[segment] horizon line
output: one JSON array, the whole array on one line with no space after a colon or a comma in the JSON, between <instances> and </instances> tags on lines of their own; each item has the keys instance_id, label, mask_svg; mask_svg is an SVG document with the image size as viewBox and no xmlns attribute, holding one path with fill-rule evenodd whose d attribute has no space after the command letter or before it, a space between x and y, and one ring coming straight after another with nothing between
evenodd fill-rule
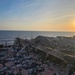
<instances>
[{"instance_id":1,"label":"horizon line","mask_svg":"<svg viewBox=\"0 0 75 75\"><path fill-rule=\"evenodd\" d=\"M43 30L0 30L1 31L30 31L35 32L33 31L38 32L75 32L75 31L62 31L58 30L54 31L48 31L50 30L46 31L48 30L41 31Z\"/></svg>"}]
</instances>

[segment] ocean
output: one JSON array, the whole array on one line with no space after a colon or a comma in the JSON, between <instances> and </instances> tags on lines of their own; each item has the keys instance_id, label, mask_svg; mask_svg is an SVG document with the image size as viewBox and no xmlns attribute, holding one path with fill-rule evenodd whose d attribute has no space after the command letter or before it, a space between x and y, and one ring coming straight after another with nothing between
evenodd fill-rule
<instances>
[{"instance_id":1,"label":"ocean","mask_svg":"<svg viewBox=\"0 0 75 75\"><path fill-rule=\"evenodd\" d=\"M41 35L42 36L54 37L59 36L74 36L75 34L75 32L59 32L55 31L57 32L53 31L0 31L0 44L5 44L5 42L8 42L8 44L13 43L13 42L17 36L18 37L25 39L31 39Z\"/></svg>"}]
</instances>

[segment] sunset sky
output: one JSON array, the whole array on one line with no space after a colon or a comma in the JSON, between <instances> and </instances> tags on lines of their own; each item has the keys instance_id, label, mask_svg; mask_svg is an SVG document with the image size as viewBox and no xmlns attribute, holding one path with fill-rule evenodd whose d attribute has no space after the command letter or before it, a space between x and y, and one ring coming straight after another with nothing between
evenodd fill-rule
<instances>
[{"instance_id":1,"label":"sunset sky","mask_svg":"<svg viewBox=\"0 0 75 75\"><path fill-rule=\"evenodd\" d=\"M75 0L0 0L0 30L23 30L38 31L75 31Z\"/></svg>"}]
</instances>

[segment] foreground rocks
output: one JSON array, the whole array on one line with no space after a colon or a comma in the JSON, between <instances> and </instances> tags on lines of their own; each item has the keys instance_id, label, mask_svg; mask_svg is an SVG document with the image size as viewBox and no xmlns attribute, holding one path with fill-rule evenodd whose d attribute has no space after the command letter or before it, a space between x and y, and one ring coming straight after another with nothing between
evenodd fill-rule
<instances>
[{"instance_id":1,"label":"foreground rocks","mask_svg":"<svg viewBox=\"0 0 75 75\"><path fill-rule=\"evenodd\" d=\"M73 70L74 64L74 57L71 56L67 54L62 52L62 49L66 50L68 48L64 46L66 45L67 47L68 45L74 47L72 49L75 47L71 45L75 45L74 44L75 39L72 37L49 37L39 36L37 37L35 39L27 40L27 39L25 40L20 38L16 38L16 39L13 45L12 46L8 46L4 48L6 49L1 49L0 52L0 75L41 75L39 74L44 75L55 75L53 74L59 75L57 74L62 75L69 75L70 71L71 73L70 75L74 72L74 68ZM61 40L62 42L63 40L63 46L62 44ZM71 62L69 60L70 58ZM73 49L72 51L74 51ZM68 44L67 43L68 41Z\"/></svg>"}]
</instances>

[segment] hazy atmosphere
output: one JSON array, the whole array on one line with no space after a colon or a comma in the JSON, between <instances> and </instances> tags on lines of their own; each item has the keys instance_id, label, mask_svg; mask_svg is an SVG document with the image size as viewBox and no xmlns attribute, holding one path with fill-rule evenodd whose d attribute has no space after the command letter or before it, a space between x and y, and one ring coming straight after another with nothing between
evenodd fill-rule
<instances>
[{"instance_id":1,"label":"hazy atmosphere","mask_svg":"<svg viewBox=\"0 0 75 75\"><path fill-rule=\"evenodd\" d=\"M75 31L75 0L0 0L0 30L25 30L40 31Z\"/></svg>"}]
</instances>

